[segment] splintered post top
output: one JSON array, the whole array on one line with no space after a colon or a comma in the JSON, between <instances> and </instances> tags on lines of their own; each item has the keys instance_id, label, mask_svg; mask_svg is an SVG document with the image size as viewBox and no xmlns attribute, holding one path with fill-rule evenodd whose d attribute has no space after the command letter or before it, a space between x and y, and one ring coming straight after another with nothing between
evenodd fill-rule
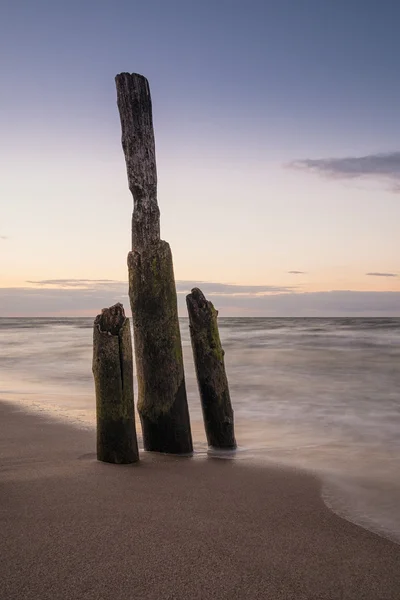
<instances>
[{"instance_id":1,"label":"splintered post top","mask_svg":"<svg viewBox=\"0 0 400 600\"><path fill-rule=\"evenodd\" d=\"M122 132L122 144L126 162L129 187L134 199L134 210L132 222L132 242L133 248L139 250L158 240L160 236L159 213L157 202L157 178L154 135L152 115L152 105L149 85L147 80L144 76L137 74L122 73L116 76L117 102L120 116Z\"/></svg>"}]
</instances>

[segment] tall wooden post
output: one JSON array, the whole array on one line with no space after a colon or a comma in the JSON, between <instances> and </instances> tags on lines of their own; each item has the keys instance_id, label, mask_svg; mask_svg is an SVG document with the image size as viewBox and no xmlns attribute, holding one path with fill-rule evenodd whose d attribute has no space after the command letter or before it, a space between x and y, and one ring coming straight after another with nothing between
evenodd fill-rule
<instances>
[{"instance_id":1,"label":"tall wooden post","mask_svg":"<svg viewBox=\"0 0 400 600\"><path fill-rule=\"evenodd\" d=\"M132 313L138 386L138 409L142 425L144 448L150 451L181 454L190 454L193 449L184 375L182 350L177 307L177 300L171 251L168 243L160 239L160 216L157 201L157 179L151 96L147 79L141 75L124 73L116 76L117 99L122 131L122 144L126 162L129 187L134 199L134 208L132 220L132 251L128 254L129 292Z\"/></svg>"},{"instance_id":2,"label":"tall wooden post","mask_svg":"<svg viewBox=\"0 0 400 600\"><path fill-rule=\"evenodd\" d=\"M224 361L224 352L221 345L217 322L218 313L211 302L207 301L200 289L194 288L186 298L189 316L191 340L205 426L207 440L210 447L222 449L236 449L234 430L234 419Z\"/></svg>"},{"instance_id":3,"label":"tall wooden post","mask_svg":"<svg viewBox=\"0 0 400 600\"><path fill-rule=\"evenodd\" d=\"M97 458L101 461L120 464L137 462L139 458L135 425L133 379L133 363L131 337L129 321L125 316L123 306L119 303L109 308L105 309L97 316L94 322L93 341L93 371L96 395L97 439Z\"/></svg>"}]
</instances>

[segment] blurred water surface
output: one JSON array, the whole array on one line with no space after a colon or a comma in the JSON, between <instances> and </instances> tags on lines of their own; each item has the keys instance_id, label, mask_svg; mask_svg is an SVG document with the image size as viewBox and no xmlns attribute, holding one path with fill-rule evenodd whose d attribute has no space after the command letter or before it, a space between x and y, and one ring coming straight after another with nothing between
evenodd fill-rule
<instances>
[{"instance_id":1,"label":"blurred water surface","mask_svg":"<svg viewBox=\"0 0 400 600\"><path fill-rule=\"evenodd\" d=\"M328 319L306 318L220 318L219 323L236 422L237 437L240 448L236 459L273 460L318 472L323 482L322 494L326 503L339 514L392 539L400 540L400 319L344 318ZM0 398L22 403L31 408L71 420L76 424L93 426L95 422L94 384L91 371L93 318L2 318L0 322ZM206 450L189 336L188 319L180 319L188 397L196 446L200 454Z\"/></svg>"}]
</instances>

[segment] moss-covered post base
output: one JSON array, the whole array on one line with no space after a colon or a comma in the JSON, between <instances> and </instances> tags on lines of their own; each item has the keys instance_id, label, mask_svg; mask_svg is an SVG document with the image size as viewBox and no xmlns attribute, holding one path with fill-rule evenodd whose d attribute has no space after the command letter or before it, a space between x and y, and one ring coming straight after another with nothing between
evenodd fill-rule
<instances>
[{"instance_id":1,"label":"moss-covered post base","mask_svg":"<svg viewBox=\"0 0 400 600\"><path fill-rule=\"evenodd\" d=\"M224 449L236 449L236 442L234 432L234 419L224 361L224 352L221 345L217 322L218 313L211 302L207 301L200 289L194 288L186 298L190 324L190 334L205 426L208 445L213 448Z\"/></svg>"},{"instance_id":2,"label":"moss-covered post base","mask_svg":"<svg viewBox=\"0 0 400 600\"><path fill-rule=\"evenodd\" d=\"M159 240L139 252L133 251L128 254L129 291L134 329L134 335L138 391L138 409L142 426L144 448L149 451L179 454L190 454L193 450L184 374L181 339L178 318L176 289L175 285L171 250L167 242Z\"/></svg>"},{"instance_id":3,"label":"moss-covered post base","mask_svg":"<svg viewBox=\"0 0 400 600\"><path fill-rule=\"evenodd\" d=\"M129 321L125 316L123 305L119 303L109 308L103 309L101 314L97 316L94 322L93 345L93 371L96 395L97 445L97 457L100 461L119 464L136 463L139 459L135 423L133 381L133 365L131 335Z\"/></svg>"},{"instance_id":4,"label":"moss-covered post base","mask_svg":"<svg viewBox=\"0 0 400 600\"><path fill-rule=\"evenodd\" d=\"M186 400L185 386L183 382L176 394L176 399L174 403L166 414L160 414L157 419L153 419L145 414L140 414L141 423L143 435L143 441L145 450L149 451L187 456L191 456L193 452L193 448L190 433L187 428L189 416Z\"/></svg>"}]
</instances>

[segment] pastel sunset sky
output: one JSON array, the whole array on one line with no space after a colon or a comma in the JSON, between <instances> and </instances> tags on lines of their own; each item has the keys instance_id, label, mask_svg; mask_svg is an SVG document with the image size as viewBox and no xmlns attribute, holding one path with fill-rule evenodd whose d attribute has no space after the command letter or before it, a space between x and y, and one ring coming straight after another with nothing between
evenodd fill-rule
<instances>
[{"instance_id":1,"label":"pastel sunset sky","mask_svg":"<svg viewBox=\"0 0 400 600\"><path fill-rule=\"evenodd\" d=\"M0 316L92 315L119 299L128 307L126 254L130 249L131 198L127 183L114 78L119 71L138 72L148 77L152 94L158 170L162 238L171 244L182 316L186 291L198 284L220 311L220 315L313 316L400 316L400 35L400 3L393 0L70 0L0 1L0 132Z\"/></svg>"}]
</instances>

